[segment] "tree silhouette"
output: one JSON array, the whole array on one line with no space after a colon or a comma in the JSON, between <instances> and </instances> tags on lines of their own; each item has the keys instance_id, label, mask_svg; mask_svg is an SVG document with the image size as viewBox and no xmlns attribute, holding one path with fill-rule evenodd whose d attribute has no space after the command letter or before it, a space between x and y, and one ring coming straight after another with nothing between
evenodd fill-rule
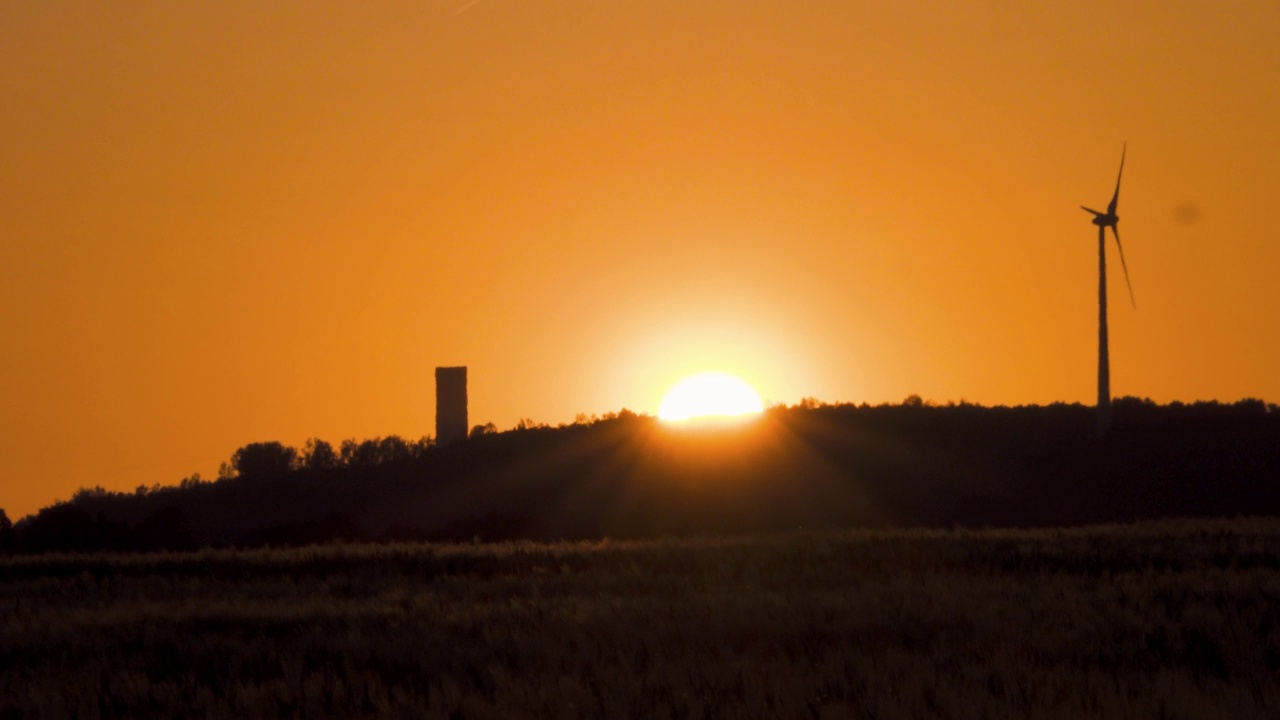
<instances>
[{"instance_id":1,"label":"tree silhouette","mask_svg":"<svg viewBox=\"0 0 1280 720\"><path fill-rule=\"evenodd\" d=\"M410 457L410 448L408 443L398 436L393 435L383 438L379 443L377 456L379 464L396 462L405 460Z\"/></svg>"},{"instance_id":2,"label":"tree silhouette","mask_svg":"<svg viewBox=\"0 0 1280 720\"><path fill-rule=\"evenodd\" d=\"M483 436L496 434L498 430L495 424L491 422L482 425L478 424L472 428L469 434L469 438L475 438Z\"/></svg>"},{"instance_id":3,"label":"tree silhouette","mask_svg":"<svg viewBox=\"0 0 1280 720\"><path fill-rule=\"evenodd\" d=\"M180 550L192 548L196 544L187 528L186 514L176 505L167 505L158 509L140 521L135 528L135 543L140 549L157 550Z\"/></svg>"},{"instance_id":4,"label":"tree silhouette","mask_svg":"<svg viewBox=\"0 0 1280 720\"><path fill-rule=\"evenodd\" d=\"M353 439L343 440L340 451L342 464L349 468L372 468L378 464L381 438L375 438L358 442Z\"/></svg>"},{"instance_id":5,"label":"tree silhouette","mask_svg":"<svg viewBox=\"0 0 1280 720\"><path fill-rule=\"evenodd\" d=\"M61 503L40 510L34 517L29 517L20 525L19 546L25 549L40 551L81 551L101 548L94 519L87 511L69 503Z\"/></svg>"},{"instance_id":6,"label":"tree silhouette","mask_svg":"<svg viewBox=\"0 0 1280 720\"><path fill-rule=\"evenodd\" d=\"M252 443L237 450L232 456L231 466L238 477L250 480L262 480L279 478L289 472L294 466L297 454L294 448L285 446L277 441Z\"/></svg>"},{"instance_id":7,"label":"tree silhouette","mask_svg":"<svg viewBox=\"0 0 1280 720\"><path fill-rule=\"evenodd\" d=\"M329 470L337 467L340 463L340 458L330 443L316 438L306 440L302 453L300 463L302 468L315 471Z\"/></svg>"},{"instance_id":8,"label":"tree silhouette","mask_svg":"<svg viewBox=\"0 0 1280 720\"><path fill-rule=\"evenodd\" d=\"M4 510L0 508L0 552L10 552L14 548L15 540L15 536L12 524Z\"/></svg>"}]
</instances>

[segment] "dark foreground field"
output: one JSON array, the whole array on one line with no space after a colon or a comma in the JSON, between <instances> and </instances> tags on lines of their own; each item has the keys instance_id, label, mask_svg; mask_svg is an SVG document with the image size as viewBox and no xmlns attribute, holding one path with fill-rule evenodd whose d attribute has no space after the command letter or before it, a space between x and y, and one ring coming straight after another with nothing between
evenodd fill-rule
<instances>
[{"instance_id":1,"label":"dark foreground field","mask_svg":"<svg viewBox=\"0 0 1280 720\"><path fill-rule=\"evenodd\" d=\"M0 557L0 717L603 717L614 718L985 717L1274 717L1280 707L1280 521L1151 523L1057 531L857 531L734 539L568 544L331 546L296 550L148 555Z\"/></svg>"}]
</instances>

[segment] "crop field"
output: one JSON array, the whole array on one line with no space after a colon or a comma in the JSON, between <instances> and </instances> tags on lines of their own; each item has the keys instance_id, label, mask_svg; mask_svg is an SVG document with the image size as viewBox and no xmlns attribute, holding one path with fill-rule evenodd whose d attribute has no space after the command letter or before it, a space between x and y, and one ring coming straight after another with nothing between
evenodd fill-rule
<instances>
[{"instance_id":1,"label":"crop field","mask_svg":"<svg viewBox=\"0 0 1280 720\"><path fill-rule=\"evenodd\" d=\"M0 558L0 718L247 717L613 718L947 718L1103 717L1212 718L1276 717L1280 703L1280 520L1167 522L1057 530L880 530L633 542L565 543L334 545L285 550L213 550L180 554L11 556Z\"/></svg>"}]
</instances>

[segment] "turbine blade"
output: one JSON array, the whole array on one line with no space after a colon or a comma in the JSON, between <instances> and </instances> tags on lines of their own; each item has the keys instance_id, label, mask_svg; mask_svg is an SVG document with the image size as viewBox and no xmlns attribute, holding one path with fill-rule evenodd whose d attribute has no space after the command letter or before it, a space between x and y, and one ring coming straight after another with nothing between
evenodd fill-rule
<instances>
[{"instance_id":1,"label":"turbine blade","mask_svg":"<svg viewBox=\"0 0 1280 720\"><path fill-rule=\"evenodd\" d=\"M1125 155L1127 148L1127 141L1122 148L1122 156L1115 189L1113 196L1108 206L1108 214L1114 215L1116 212L1124 163Z\"/></svg>"},{"instance_id":2,"label":"turbine blade","mask_svg":"<svg viewBox=\"0 0 1280 720\"><path fill-rule=\"evenodd\" d=\"M1103 213L1084 206L1079 206L1088 212L1093 214L1095 216L1102 216L1105 214Z\"/></svg>"},{"instance_id":3,"label":"turbine blade","mask_svg":"<svg viewBox=\"0 0 1280 720\"><path fill-rule=\"evenodd\" d=\"M1136 309L1136 302L1126 265L1121 242L1119 236L1117 226L1111 225L1117 244L1124 274L1130 297L1132 306Z\"/></svg>"}]
</instances>

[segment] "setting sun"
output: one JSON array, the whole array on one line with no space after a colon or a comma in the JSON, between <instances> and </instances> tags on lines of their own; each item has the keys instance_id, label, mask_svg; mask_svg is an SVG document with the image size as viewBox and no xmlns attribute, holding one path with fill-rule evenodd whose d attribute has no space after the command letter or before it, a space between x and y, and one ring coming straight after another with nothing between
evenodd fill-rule
<instances>
[{"instance_id":1,"label":"setting sun","mask_svg":"<svg viewBox=\"0 0 1280 720\"><path fill-rule=\"evenodd\" d=\"M680 421L692 419L714 417L718 418L739 416L757 413L763 411L763 402L756 391L739 378L721 372L705 372L686 378L671 388L663 398L658 411L659 418L668 421Z\"/></svg>"}]
</instances>

